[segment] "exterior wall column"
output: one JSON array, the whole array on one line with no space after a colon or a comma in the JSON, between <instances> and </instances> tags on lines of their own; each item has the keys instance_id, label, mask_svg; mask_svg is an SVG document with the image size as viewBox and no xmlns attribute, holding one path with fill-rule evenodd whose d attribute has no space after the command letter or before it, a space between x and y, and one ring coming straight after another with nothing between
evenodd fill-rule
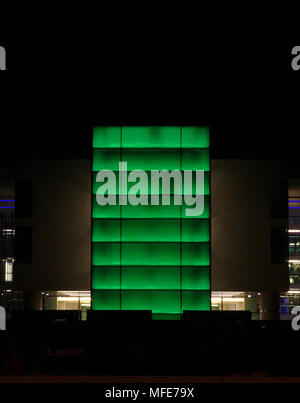
<instances>
[{"instance_id":1,"label":"exterior wall column","mask_svg":"<svg viewBox=\"0 0 300 403\"><path fill-rule=\"evenodd\" d=\"M23 294L23 298L24 310L41 310L42 308L42 295L40 291L24 291Z\"/></svg>"},{"instance_id":2,"label":"exterior wall column","mask_svg":"<svg viewBox=\"0 0 300 403\"><path fill-rule=\"evenodd\" d=\"M261 292L260 299L260 320L280 320L280 293L278 292Z\"/></svg>"}]
</instances>

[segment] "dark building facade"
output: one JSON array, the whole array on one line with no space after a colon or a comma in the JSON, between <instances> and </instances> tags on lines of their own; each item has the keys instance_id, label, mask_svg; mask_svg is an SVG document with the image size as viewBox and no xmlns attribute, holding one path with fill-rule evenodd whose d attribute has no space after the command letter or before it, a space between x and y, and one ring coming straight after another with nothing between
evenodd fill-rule
<instances>
[{"instance_id":1,"label":"dark building facade","mask_svg":"<svg viewBox=\"0 0 300 403\"><path fill-rule=\"evenodd\" d=\"M289 285L289 277L287 249L288 211L287 207L288 193L288 170L287 161L279 160L216 160L211 161L211 288L212 292L211 303L212 309L222 310L251 310L254 318L268 319L279 318L280 302L280 295L288 295ZM91 160L36 160L34 161L19 161L16 170L16 255L14 269L13 290L23 292L23 303L25 308L43 309L90 309L91 275Z\"/></svg>"}]
</instances>

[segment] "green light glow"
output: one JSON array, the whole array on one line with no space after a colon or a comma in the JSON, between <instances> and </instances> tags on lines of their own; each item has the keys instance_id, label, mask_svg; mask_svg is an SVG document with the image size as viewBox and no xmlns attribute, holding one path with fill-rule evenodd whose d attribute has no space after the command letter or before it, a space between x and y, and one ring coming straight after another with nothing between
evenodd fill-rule
<instances>
[{"instance_id":1,"label":"green light glow","mask_svg":"<svg viewBox=\"0 0 300 403\"><path fill-rule=\"evenodd\" d=\"M93 289L120 289L122 282L122 289L137 289L154 290L171 289L178 290L181 286L180 266L166 266L162 268L161 266L122 266L122 277L120 277L120 266L93 266L93 272L92 283ZM182 288L186 290L206 290L210 288L210 266L182 266Z\"/></svg>"},{"instance_id":2,"label":"green light glow","mask_svg":"<svg viewBox=\"0 0 300 403\"><path fill-rule=\"evenodd\" d=\"M182 169L185 170L200 170L209 171L210 169L210 165L209 150L205 149L186 149L188 150L183 149L182 152Z\"/></svg>"},{"instance_id":3,"label":"green light glow","mask_svg":"<svg viewBox=\"0 0 300 403\"><path fill-rule=\"evenodd\" d=\"M203 265L205 266L210 265L210 245L207 243L183 243L182 246L182 265L188 266L189 265Z\"/></svg>"},{"instance_id":4,"label":"green light glow","mask_svg":"<svg viewBox=\"0 0 300 403\"><path fill-rule=\"evenodd\" d=\"M122 146L121 143L121 127L98 127L94 128L93 137L93 148L176 148L180 148L180 127L145 127L124 126L122 129ZM182 127L182 148L209 148L209 129L206 127Z\"/></svg>"},{"instance_id":5,"label":"green light glow","mask_svg":"<svg viewBox=\"0 0 300 403\"><path fill-rule=\"evenodd\" d=\"M94 149L93 152L93 171L99 171L103 169L116 171L119 169L120 153L120 149L109 148L107 149Z\"/></svg>"},{"instance_id":6,"label":"green light glow","mask_svg":"<svg viewBox=\"0 0 300 403\"><path fill-rule=\"evenodd\" d=\"M208 219L204 220L205 219L191 219L189 220L183 220L182 223L182 241L185 242L209 242L210 240L210 223Z\"/></svg>"},{"instance_id":7,"label":"green light glow","mask_svg":"<svg viewBox=\"0 0 300 403\"><path fill-rule=\"evenodd\" d=\"M191 208L183 202L183 206L174 206L171 201L171 205L167 206L162 205L154 206L153 205L143 206L139 205L135 206L130 205L122 206L122 218L179 218L194 219L194 217L186 215L186 208ZM121 218L121 206L118 205L118 197L117 200L117 205L115 206L108 205L104 206L99 206L96 201L96 197L93 198L92 213L92 218ZM209 196L205 196L204 209L203 213L196 218L200 219L209 219L210 215L210 203Z\"/></svg>"},{"instance_id":8,"label":"green light glow","mask_svg":"<svg viewBox=\"0 0 300 403\"><path fill-rule=\"evenodd\" d=\"M96 197L93 197L92 202L92 218L120 218L120 206L118 205L115 206L111 205L101 206L97 204Z\"/></svg>"},{"instance_id":9,"label":"green light glow","mask_svg":"<svg viewBox=\"0 0 300 403\"><path fill-rule=\"evenodd\" d=\"M92 241L95 242L120 242L120 220L112 220L101 219L97 220L93 220L92 227Z\"/></svg>"},{"instance_id":10,"label":"green light glow","mask_svg":"<svg viewBox=\"0 0 300 403\"><path fill-rule=\"evenodd\" d=\"M134 310L138 309L145 310L152 310L153 313L163 313L174 314L180 312L180 291L170 290L165 291L151 290L124 290L120 291L116 290L93 290L92 295L92 309L107 310L118 310L122 309L127 310ZM182 310L210 310L210 291L190 291L182 290Z\"/></svg>"},{"instance_id":11,"label":"green light glow","mask_svg":"<svg viewBox=\"0 0 300 403\"><path fill-rule=\"evenodd\" d=\"M120 266L93 266L92 269L92 288L95 289L115 289L119 290L120 288Z\"/></svg>"},{"instance_id":12,"label":"green light glow","mask_svg":"<svg viewBox=\"0 0 300 403\"><path fill-rule=\"evenodd\" d=\"M120 290L92 290L92 309L97 310L120 310L121 306L120 305Z\"/></svg>"},{"instance_id":13,"label":"green light glow","mask_svg":"<svg viewBox=\"0 0 300 403\"><path fill-rule=\"evenodd\" d=\"M119 127L96 127L93 131L93 148L120 148L121 146L121 128Z\"/></svg>"},{"instance_id":14,"label":"green light glow","mask_svg":"<svg viewBox=\"0 0 300 403\"><path fill-rule=\"evenodd\" d=\"M180 242L180 220L152 219L147 220L145 219L134 220L130 220L122 219L122 241L129 242Z\"/></svg>"},{"instance_id":15,"label":"green light glow","mask_svg":"<svg viewBox=\"0 0 300 403\"><path fill-rule=\"evenodd\" d=\"M172 205L168 206L161 205L155 206L151 205L145 206L138 205L138 206L127 205L129 206L122 206L122 217L125 218L180 218L181 206L176 206Z\"/></svg>"},{"instance_id":16,"label":"green light glow","mask_svg":"<svg viewBox=\"0 0 300 403\"><path fill-rule=\"evenodd\" d=\"M183 290L182 293L182 310L210 310L210 291L189 291Z\"/></svg>"},{"instance_id":17,"label":"green light glow","mask_svg":"<svg viewBox=\"0 0 300 403\"><path fill-rule=\"evenodd\" d=\"M119 161L126 161L128 165L128 170L142 170L146 171L157 170L181 170L180 154L179 150L167 149L122 149L122 157L119 149L110 148L112 149L94 149L93 154L93 171L98 171L102 169L117 171L119 168ZM182 170L198 170L209 171L210 169L209 150L205 149L182 149Z\"/></svg>"},{"instance_id":18,"label":"green light glow","mask_svg":"<svg viewBox=\"0 0 300 403\"><path fill-rule=\"evenodd\" d=\"M144 290L122 290L121 295L121 299L122 309L127 310L134 310L136 309L147 310L151 309L153 313L166 313L171 314L180 312L180 291L168 290L164 291L150 290L152 291Z\"/></svg>"},{"instance_id":19,"label":"green light glow","mask_svg":"<svg viewBox=\"0 0 300 403\"><path fill-rule=\"evenodd\" d=\"M182 269L182 288L186 290L210 290L210 266L197 266L189 267L184 266Z\"/></svg>"},{"instance_id":20,"label":"green light glow","mask_svg":"<svg viewBox=\"0 0 300 403\"><path fill-rule=\"evenodd\" d=\"M122 267L122 289L145 289L152 290L159 289L157 290L167 289L165 290L171 289L178 290L180 287L180 266L167 266L163 268L160 266L137 266Z\"/></svg>"},{"instance_id":21,"label":"green light glow","mask_svg":"<svg viewBox=\"0 0 300 403\"><path fill-rule=\"evenodd\" d=\"M123 149L122 158L123 161L127 161L129 170L145 170L145 171L166 169L167 170L180 169L180 154L177 150L167 149Z\"/></svg>"},{"instance_id":22,"label":"green light glow","mask_svg":"<svg viewBox=\"0 0 300 403\"><path fill-rule=\"evenodd\" d=\"M120 243L93 243L92 246L92 265L103 265L105 266L120 265Z\"/></svg>"},{"instance_id":23,"label":"green light glow","mask_svg":"<svg viewBox=\"0 0 300 403\"><path fill-rule=\"evenodd\" d=\"M179 314L186 310L210 310L210 156L209 152L210 140L209 129L205 127L145 127L123 126L125 127L96 127L93 132L92 191L92 309L121 310L151 309L154 314ZM126 161L128 171L139 169L146 171L148 176L148 186L141 191L151 194L150 170L204 170L204 212L199 216L187 216L187 210L196 206L187 206L184 201L182 206L175 206L173 202L174 195L173 180L170 187L171 205L160 205L137 206L127 205L119 206L118 170L120 161ZM95 195L101 183L96 183L96 175L99 170L114 170L117 178L116 197L117 206L98 206ZM195 195L195 180L193 180L192 194ZM161 184L158 194L162 194Z\"/></svg>"},{"instance_id":24,"label":"green light glow","mask_svg":"<svg viewBox=\"0 0 300 403\"><path fill-rule=\"evenodd\" d=\"M209 148L210 144L210 140L209 129L206 127L183 127L182 130L182 147L185 148Z\"/></svg>"},{"instance_id":25,"label":"green light glow","mask_svg":"<svg viewBox=\"0 0 300 403\"><path fill-rule=\"evenodd\" d=\"M150 265L159 265L163 266L178 265L180 264L180 243L145 243L125 243L123 242L121 247L122 249L122 265L141 265L145 266Z\"/></svg>"},{"instance_id":26,"label":"green light glow","mask_svg":"<svg viewBox=\"0 0 300 403\"><path fill-rule=\"evenodd\" d=\"M125 148L180 148L180 127L126 127L126 126L122 128L122 147Z\"/></svg>"}]
</instances>

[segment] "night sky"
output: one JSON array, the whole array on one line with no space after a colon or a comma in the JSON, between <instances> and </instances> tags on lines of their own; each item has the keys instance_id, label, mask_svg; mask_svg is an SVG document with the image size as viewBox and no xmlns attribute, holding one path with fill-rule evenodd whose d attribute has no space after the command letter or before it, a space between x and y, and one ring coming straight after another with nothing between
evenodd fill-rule
<instances>
[{"instance_id":1,"label":"night sky","mask_svg":"<svg viewBox=\"0 0 300 403\"><path fill-rule=\"evenodd\" d=\"M91 8L82 3L66 7L36 7L15 5L1 11L0 45L5 46L7 53L7 71L0 71L1 98L0 123L1 145L0 157L2 166L10 166L15 158L85 158L90 156L92 126L98 124L132 124L209 125L212 131L212 158L300 157L300 72L291 69L291 49L300 44L299 12L284 2L274 8L274 2L260 2L258 7L247 8L242 1L237 6L207 2L201 8L188 1L156 2L116 2L110 1Z\"/></svg>"}]
</instances>

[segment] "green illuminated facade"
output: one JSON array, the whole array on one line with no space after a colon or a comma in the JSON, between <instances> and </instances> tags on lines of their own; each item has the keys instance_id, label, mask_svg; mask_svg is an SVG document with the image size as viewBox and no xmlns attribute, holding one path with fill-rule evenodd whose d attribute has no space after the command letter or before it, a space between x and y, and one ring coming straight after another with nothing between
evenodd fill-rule
<instances>
[{"instance_id":1,"label":"green illuminated facade","mask_svg":"<svg viewBox=\"0 0 300 403\"><path fill-rule=\"evenodd\" d=\"M92 310L151 310L156 314L179 314L186 310L210 310L210 157L209 148L210 144L209 131L206 127L134 127L125 126L121 127L95 127L93 134L92 191ZM155 170L204 170L204 211L199 217L187 216L185 202L182 206L173 204L174 188L170 190L171 205L112 205L100 206L96 200L96 193L101 183L96 182L96 173L101 170L114 170L118 179L119 161L127 161L129 171L138 169L146 171Z\"/></svg>"}]
</instances>

